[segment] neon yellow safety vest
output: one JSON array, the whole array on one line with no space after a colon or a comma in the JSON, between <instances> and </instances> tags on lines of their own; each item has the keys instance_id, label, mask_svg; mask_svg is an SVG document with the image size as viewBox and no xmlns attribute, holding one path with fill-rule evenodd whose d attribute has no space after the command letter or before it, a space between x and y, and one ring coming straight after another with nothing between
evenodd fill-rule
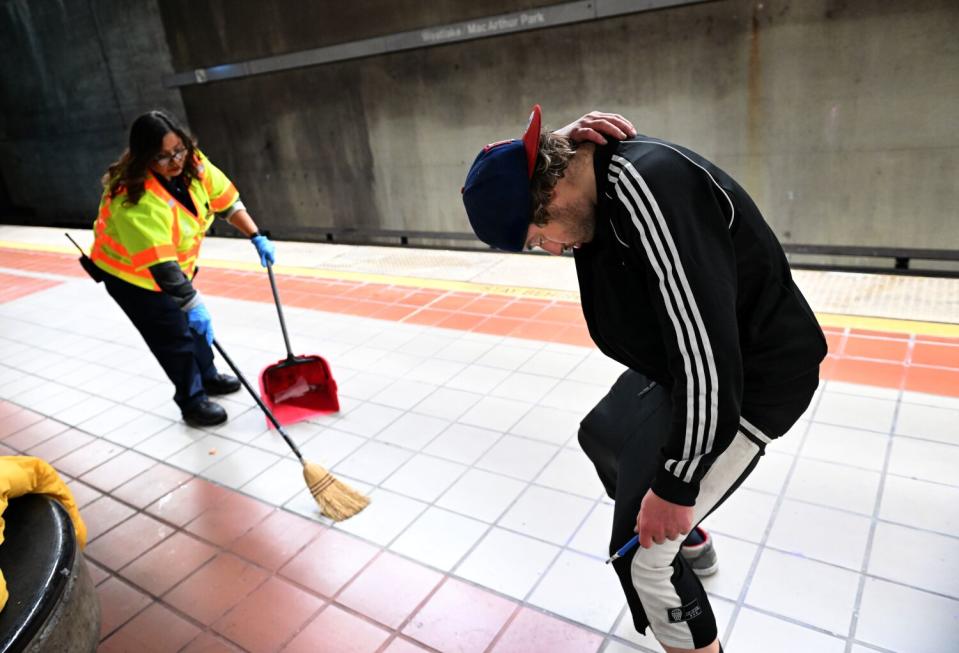
<instances>
[{"instance_id":1,"label":"neon yellow safety vest","mask_svg":"<svg viewBox=\"0 0 959 653\"><path fill-rule=\"evenodd\" d=\"M125 190L110 198L107 189L102 197L97 218L94 224L94 241L90 256L99 268L134 285L153 291L160 291L148 268L160 262L177 261L188 279L192 279L202 240L216 213L227 209L239 199L239 194L233 183L200 152L196 150L199 178L192 181L189 191L198 215L194 215L174 198L149 171L145 184L145 192L136 205L123 205L127 197Z\"/></svg>"}]
</instances>

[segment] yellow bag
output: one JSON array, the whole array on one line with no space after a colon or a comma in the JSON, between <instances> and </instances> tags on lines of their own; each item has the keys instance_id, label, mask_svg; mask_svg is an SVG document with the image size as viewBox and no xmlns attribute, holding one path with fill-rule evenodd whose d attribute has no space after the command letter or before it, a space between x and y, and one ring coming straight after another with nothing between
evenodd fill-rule
<instances>
[{"instance_id":1,"label":"yellow bag","mask_svg":"<svg viewBox=\"0 0 959 653\"><path fill-rule=\"evenodd\" d=\"M69 514L81 549L85 547L87 531L70 490L51 465L39 458L24 456L0 456L0 546L4 540L3 534L5 525L2 515L8 504L9 499L32 493L48 495L59 501ZM0 570L0 611L6 605L8 594L2 572Z\"/></svg>"}]
</instances>

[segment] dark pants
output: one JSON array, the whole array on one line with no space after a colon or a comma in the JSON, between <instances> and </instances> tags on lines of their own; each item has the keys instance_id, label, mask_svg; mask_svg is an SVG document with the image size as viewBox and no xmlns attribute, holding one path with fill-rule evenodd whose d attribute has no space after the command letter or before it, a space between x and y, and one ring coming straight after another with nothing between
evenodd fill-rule
<instances>
[{"instance_id":1,"label":"dark pants","mask_svg":"<svg viewBox=\"0 0 959 653\"><path fill-rule=\"evenodd\" d=\"M610 555L633 537L638 511L661 462L661 451L670 433L672 416L670 392L636 372L628 369L617 381L606 396L582 421L579 436L580 445L594 464L607 493L615 502ZM710 644L717 636L717 629L706 592L689 565L679 553L681 541L668 541L645 550L637 547L613 563L627 599L636 629L642 634L651 625L655 637L664 644L681 648L698 648ZM742 428L728 448L719 455L703 480L694 515L694 523L698 523L724 501L752 471L763 454L767 437L753 428L760 435L747 437Z\"/></svg>"},{"instance_id":2,"label":"dark pants","mask_svg":"<svg viewBox=\"0 0 959 653\"><path fill-rule=\"evenodd\" d=\"M188 410L208 398L203 386L203 379L215 376L217 372L213 362L213 353L203 336L197 333L189 327L186 315L169 296L163 293L146 290L109 275L103 280L108 292L130 319L139 332L176 389L174 400L182 410Z\"/></svg>"}]
</instances>

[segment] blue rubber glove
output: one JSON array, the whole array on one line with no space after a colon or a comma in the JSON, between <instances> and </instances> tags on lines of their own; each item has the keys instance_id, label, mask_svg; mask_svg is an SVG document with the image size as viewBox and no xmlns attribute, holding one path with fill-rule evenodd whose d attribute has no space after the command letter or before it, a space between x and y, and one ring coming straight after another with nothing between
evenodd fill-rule
<instances>
[{"instance_id":1,"label":"blue rubber glove","mask_svg":"<svg viewBox=\"0 0 959 653\"><path fill-rule=\"evenodd\" d=\"M214 335L212 327L211 317L204 304L199 303L187 312L187 317L189 325L195 331L204 336L208 344L212 346Z\"/></svg>"},{"instance_id":2,"label":"blue rubber glove","mask_svg":"<svg viewBox=\"0 0 959 653\"><path fill-rule=\"evenodd\" d=\"M265 235L257 235L252 238L251 241L255 247L260 258L261 264L264 268L275 263L275 246Z\"/></svg>"}]
</instances>

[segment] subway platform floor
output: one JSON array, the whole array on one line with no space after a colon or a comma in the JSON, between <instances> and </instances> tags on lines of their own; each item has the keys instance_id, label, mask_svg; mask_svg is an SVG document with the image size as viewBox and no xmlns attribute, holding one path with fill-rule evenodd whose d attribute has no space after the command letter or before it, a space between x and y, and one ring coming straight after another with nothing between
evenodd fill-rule
<instances>
[{"instance_id":1,"label":"subway platform floor","mask_svg":"<svg viewBox=\"0 0 959 653\"><path fill-rule=\"evenodd\" d=\"M363 514L336 525L319 515L295 459L243 393L223 399L232 419L216 429L193 429L180 422L169 382L121 311L81 270L59 231L0 226L0 454L44 457L69 481L90 532L86 553L103 610L101 651L219 651L621 653L662 649L632 629L617 580L604 562L612 507L575 439L577 424L623 369L592 348L579 313L572 260L543 257L279 242L278 280L295 352L326 356L340 387L341 411L290 427L303 452L373 499ZM791 432L773 444L745 486L703 524L715 535L721 570L706 581L726 651L939 653L959 642L959 297L959 281L797 271L798 281L823 322L831 350L815 400ZM217 337L251 379L284 353L267 279L245 241L208 239L197 282L211 310Z\"/></svg>"}]
</instances>

